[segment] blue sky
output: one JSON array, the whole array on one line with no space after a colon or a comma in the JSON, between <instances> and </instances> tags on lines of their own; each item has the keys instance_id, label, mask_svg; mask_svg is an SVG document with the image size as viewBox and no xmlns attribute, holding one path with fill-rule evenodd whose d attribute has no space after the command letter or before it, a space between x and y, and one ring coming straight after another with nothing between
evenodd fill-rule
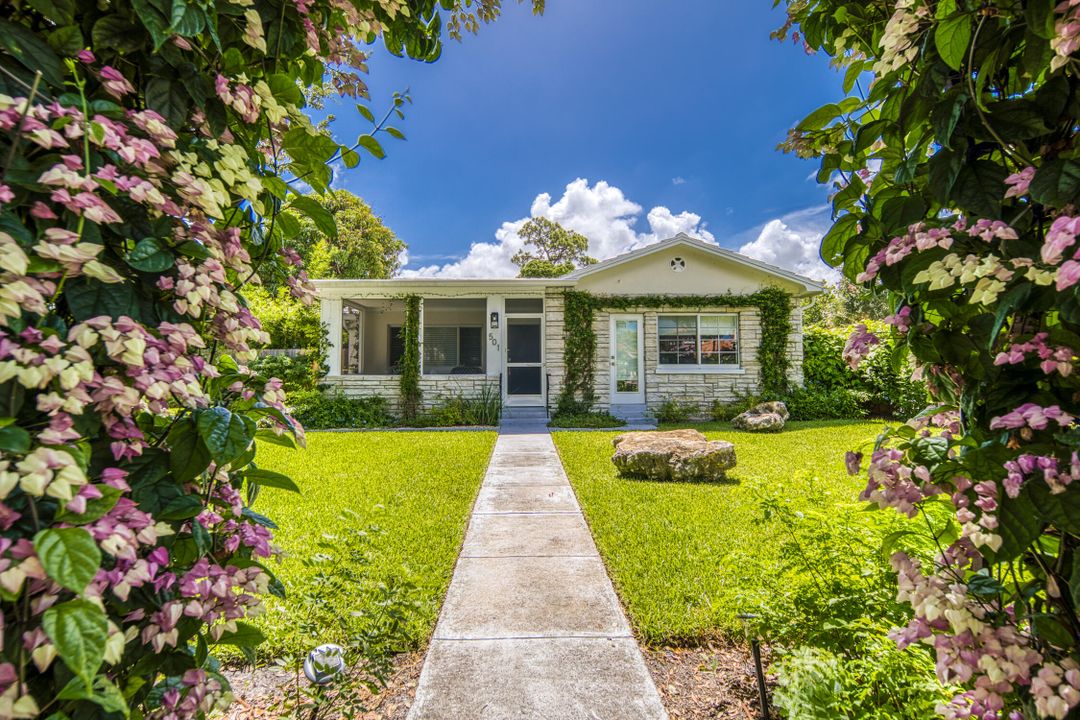
<instances>
[{"instance_id":1,"label":"blue sky","mask_svg":"<svg viewBox=\"0 0 1080 720\"><path fill-rule=\"evenodd\" d=\"M784 17L768 0L741 2L734 0L550 0L542 18L510 0L501 19L460 43L449 41L440 61L426 65L377 51L369 62L373 110L385 109L393 92L409 88L414 102L400 126L408 141L383 140L389 156L381 162L366 158L358 168L340 173L335 184L361 195L409 246L409 270L454 275L507 275L507 259L516 244L516 229L530 215L545 214L590 236L594 253L604 257L681 230L808 272L815 261L810 249L826 224L824 188L807 179L816 166L775 150L788 128L817 106L837 98L840 79L822 57L808 57L799 46L768 38ZM366 125L347 102L328 108L339 117L333 128L341 142L352 140Z\"/></svg>"}]
</instances>

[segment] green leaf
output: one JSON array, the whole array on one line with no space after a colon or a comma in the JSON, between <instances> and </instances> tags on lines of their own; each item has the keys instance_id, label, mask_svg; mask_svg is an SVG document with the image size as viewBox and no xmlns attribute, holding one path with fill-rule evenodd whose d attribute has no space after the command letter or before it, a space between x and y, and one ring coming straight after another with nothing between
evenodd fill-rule
<instances>
[{"instance_id":1,"label":"green leaf","mask_svg":"<svg viewBox=\"0 0 1080 720\"><path fill-rule=\"evenodd\" d=\"M341 152L342 161L346 168L355 168L359 163L361 158L359 154L353 150L345 147Z\"/></svg>"},{"instance_id":2,"label":"green leaf","mask_svg":"<svg viewBox=\"0 0 1080 720\"><path fill-rule=\"evenodd\" d=\"M32 73L40 71L43 79L50 86L61 90L64 86L63 64L46 42L28 28L22 25L0 20L0 53L5 53L16 60Z\"/></svg>"},{"instance_id":3,"label":"green leaf","mask_svg":"<svg viewBox=\"0 0 1080 720\"><path fill-rule=\"evenodd\" d=\"M859 229L857 217L851 214L844 214L837 219L821 241L821 256L824 261L833 267L837 267L843 263L844 251L848 241L858 233Z\"/></svg>"},{"instance_id":4,"label":"green leaf","mask_svg":"<svg viewBox=\"0 0 1080 720\"><path fill-rule=\"evenodd\" d=\"M404 133L397 128L392 126L386 126L384 129L388 134L397 139L402 140L406 140Z\"/></svg>"},{"instance_id":5,"label":"green leaf","mask_svg":"<svg viewBox=\"0 0 1080 720\"><path fill-rule=\"evenodd\" d=\"M1033 614L1030 618L1037 637L1055 647L1061 649L1066 650L1072 647L1076 641L1070 629L1055 615L1039 613Z\"/></svg>"},{"instance_id":6,"label":"green leaf","mask_svg":"<svg viewBox=\"0 0 1080 720\"><path fill-rule=\"evenodd\" d=\"M187 2L187 0L173 0L170 15L170 31L184 37L193 37L202 32L204 25L204 13L197 4Z\"/></svg>"},{"instance_id":7,"label":"green leaf","mask_svg":"<svg viewBox=\"0 0 1080 720\"><path fill-rule=\"evenodd\" d=\"M73 56L81 50L85 45L84 39L79 25L67 25L60 27L48 34L47 39L50 46L59 54L63 56Z\"/></svg>"},{"instance_id":8,"label":"green leaf","mask_svg":"<svg viewBox=\"0 0 1080 720\"><path fill-rule=\"evenodd\" d=\"M1055 208L1061 208L1071 203L1075 202L1080 191L1080 163L1075 160L1064 159L1056 159L1045 163L1038 168L1030 185L1031 198L1040 203Z\"/></svg>"},{"instance_id":9,"label":"green leaf","mask_svg":"<svg viewBox=\"0 0 1080 720\"><path fill-rule=\"evenodd\" d=\"M198 242L194 241L187 241L179 246L178 251L185 256L196 259L206 259L210 257L210 252L205 246Z\"/></svg>"},{"instance_id":10,"label":"green leaf","mask_svg":"<svg viewBox=\"0 0 1080 720\"><path fill-rule=\"evenodd\" d=\"M1080 606L1080 553L1073 552L1073 555L1069 586L1074 606Z\"/></svg>"},{"instance_id":11,"label":"green leaf","mask_svg":"<svg viewBox=\"0 0 1080 720\"><path fill-rule=\"evenodd\" d=\"M968 589L972 594L983 597L995 597L1000 595L1005 589L997 579L987 574L983 574L979 573L974 575L967 580Z\"/></svg>"},{"instance_id":12,"label":"green leaf","mask_svg":"<svg viewBox=\"0 0 1080 720\"><path fill-rule=\"evenodd\" d=\"M166 118L170 125L176 127L182 125L187 119L190 98L182 83L176 82L163 77L152 77L146 85L145 94L147 105L150 109L154 110Z\"/></svg>"},{"instance_id":13,"label":"green leaf","mask_svg":"<svg viewBox=\"0 0 1080 720\"><path fill-rule=\"evenodd\" d=\"M0 429L0 450L11 453L23 454L29 452L31 444L31 436L26 430L20 427L10 425Z\"/></svg>"},{"instance_id":14,"label":"green leaf","mask_svg":"<svg viewBox=\"0 0 1080 720\"><path fill-rule=\"evenodd\" d=\"M56 521L77 525L81 525L96 521L102 517L115 506L121 494L119 489L106 485L97 485L98 490L102 493L102 497L86 500L86 510L82 513L76 513L70 512L65 509L56 515Z\"/></svg>"},{"instance_id":15,"label":"green leaf","mask_svg":"<svg viewBox=\"0 0 1080 720\"><path fill-rule=\"evenodd\" d=\"M137 320L143 319L142 307L136 296L132 283L104 283L94 279L85 277L70 278L65 287L64 297L72 314L78 322L102 315L115 319L125 315Z\"/></svg>"},{"instance_id":16,"label":"green leaf","mask_svg":"<svg viewBox=\"0 0 1080 720\"><path fill-rule=\"evenodd\" d=\"M101 552L90 533L81 528L49 528L36 533L33 542L35 550L43 567L50 578L63 587L78 593L83 592L100 568L102 557Z\"/></svg>"},{"instance_id":17,"label":"green leaf","mask_svg":"<svg viewBox=\"0 0 1080 720\"><path fill-rule=\"evenodd\" d=\"M1002 537L1002 545L994 554L995 562L1007 562L1020 557L1041 534L1043 527L1038 511L1025 492L1014 498L1003 496L1000 501L998 534Z\"/></svg>"},{"instance_id":18,"label":"green leaf","mask_svg":"<svg viewBox=\"0 0 1080 720\"><path fill-rule=\"evenodd\" d=\"M277 529L278 527L271 519L259 513L254 511L247 507L242 509L242 516L253 521L254 522L270 529Z\"/></svg>"},{"instance_id":19,"label":"green leaf","mask_svg":"<svg viewBox=\"0 0 1080 720\"><path fill-rule=\"evenodd\" d=\"M880 216L882 228L887 234L900 233L905 231L912 224L923 219L927 209L926 204L920 196L904 196L887 199L883 204Z\"/></svg>"},{"instance_id":20,"label":"green leaf","mask_svg":"<svg viewBox=\"0 0 1080 720\"><path fill-rule=\"evenodd\" d=\"M226 464L244 452L253 439L255 432L254 422L242 415L232 413L226 408L219 406L197 411L196 416L196 424L198 432L212 459L219 465Z\"/></svg>"},{"instance_id":21,"label":"green leaf","mask_svg":"<svg viewBox=\"0 0 1080 720\"><path fill-rule=\"evenodd\" d=\"M94 703L107 713L121 713L125 718L130 717L130 711L123 694L116 685L103 675L98 675L94 680L93 685L89 688L81 677L73 677L57 696L60 700L86 700Z\"/></svg>"},{"instance_id":22,"label":"green leaf","mask_svg":"<svg viewBox=\"0 0 1080 720\"><path fill-rule=\"evenodd\" d=\"M960 14L942 21L936 26L934 38L937 49L943 60L954 70L960 70L967 52L972 33L971 17L966 14Z\"/></svg>"},{"instance_id":23,"label":"green leaf","mask_svg":"<svg viewBox=\"0 0 1080 720\"><path fill-rule=\"evenodd\" d=\"M1051 493L1048 486L1042 482L1033 482L1027 485L1030 497L1043 519L1053 524L1059 529L1073 533L1080 533L1080 486L1070 484L1064 492L1056 494Z\"/></svg>"},{"instance_id":24,"label":"green leaf","mask_svg":"<svg viewBox=\"0 0 1080 720\"><path fill-rule=\"evenodd\" d=\"M297 445L293 437L289 434L278 434L267 428L258 429L255 435L256 441L284 447L292 449L296 449Z\"/></svg>"},{"instance_id":25,"label":"green leaf","mask_svg":"<svg viewBox=\"0 0 1080 720\"><path fill-rule=\"evenodd\" d=\"M177 423L170 432L168 437L170 469L175 479L179 482L186 482L193 479L207 469L211 461L211 457L200 436L191 418L185 418Z\"/></svg>"},{"instance_id":26,"label":"green leaf","mask_svg":"<svg viewBox=\"0 0 1080 720\"><path fill-rule=\"evenodd\" d=\"M361 135L357 140L357 144L365 149L377 159L382 159L385 157L385 153L379 142L371 135Z\"/></svg>"},{"instance_id":27,"label":"green leaf","mask_svg":"<svg viewBox=\"0 0 1080 720\"><path fill-rule=\"evenodd\" d=\"M122 53L131 53L143 46L145 37L139 29L123 16L116 14L111 14L103 17L94 24L92 31L92 43L98 47L107 47Z\"/></svg>"},{"instance_id":28,"label":"green leaf","mask_svg":"<svg viewBox=\"0 0 1080 720\"><path fill-rule=\"evenodd\" d=\"M815 131L821 129L841 114L841 109L838 104L830 103L815 110L797 125L796 129L802 131Z\"/></svg>"},{"instance_id":29,"label":"green leaf","mask_svg":"<svg viewBox=\"0 0 1080 720\"><path fill-rule=\"evenodd\" d=\"M132 4L140 20L151 36L155 51L159 49L169 37L169 32L171 8L166 0L132 0Z\"/></svg>"},{"instance_id":30,"label":"green leaf","mask_svg":"<svg viewBox=\"0 0 1080 720\"><path fill-rule=\"evenodd\" d=\"M237 627L236 631L228 632L223 633L218 640L209 639L209 644L226 645L231 645L239 647L254 647L262 643L265 639L264 634L257 628L247 623L241 622L236 622Z\"/></svg>"},{"instance_id":31,"label":"green leaf","mask_svg":"<svg viewBox=\"0 0 1080 720\"><path fill-rule=\"evenodd\" d=\"M51 22L57 25L71 25L74 21L75 5L74 0L27 0L27 4L38 12Z\"/></svg>"},{"instance_id":32,"label":"green leaf","mask_svg":"<svg viewBox=\"0 0 1080 720\"><path fill-rule=\"evenodd\" d=\"M43 629L55 647L58 654L70 670L89 687L103 661L108 631L107 619L103 610L92 602L76 599L54 606L45 611L42 621Z\"/></svg>"},{"instance_id":33,"label":"green leaf","mask_svg":"<svg viewBox=\"0 0 1080 720\"><path fill-rule=\"evenodd\" d=\"M172 521L186 520L194 517L200 513L205 507L203 503L197 495L179 495L166 504L157 515L160 519Z\"/></svg>"},{"instance_id":34,"label":"green leaf","mask_svg":"<svg viewBox=\"0 0 1080 720\"><path fill-rule=\"evenodd\" d=\"M291 202L289 207L298 211L310 218L315 224L319 231L333 238L337 238L337 229L335 217L316 200L308 196L297 196Z\"/></svg>"},{"instance_id":35,"label":"green leaf","mask_svg":"<svg viewBox=\"0 0 1080 720\"><path fill-rule=\"evenodd\" d=\"M356 104L356 109L358 113L370 122L374 124L374 116L371 110L365 106L360 104Z\"/></svg>"},{"instance_id":36,"label":"green leaf","mask_svg":"<svg viewBox=\"0 0 1080 720\"><path fill-rule=\"evenodd\" d=\"M140 240L126 258L126 262L135 269L146 272L161 272L173 266L174 259L172 254L161 246L157 239L150 237Z\"/></svg>"},{"instance_id":37,"label":"green leaf","mask_svg":"<svg viewBox=\"0 0 1080 720\"><path fill-rule=\"evenodd\" d=\"M254 482L263 487L269 487L282 489L297 493L301 492L299 488L293 480L287 476L276 472L259 468L249 468L244 474L246 479L250 482Z\"/></svg>"},{"instance_id":38,"label":"green leaf","mask_svg":"<svg viewBox=\"0 0 1080 720\"><path fill-rule=\"evenodd\" d=\"M300 89L295 79L289 75L283 73L279 73L270 76L267 81L273 95L279 102L292 104L301 107L305 104L303 93Z\"/></svg>"},{"instance_id":39,"label":"green leaf","mask_svg":"<svg viewBox=\"0 0 1080 720\"><path fill-rule=\"evenodd\" d=\"M972 163L966 163L959 169L953 189L953 199L959 208L978 217L992 218L999 215L1004 192L1004 180L1007 174L1004 168L990 160L978 160Z\"/></svg>"}]
</instances>

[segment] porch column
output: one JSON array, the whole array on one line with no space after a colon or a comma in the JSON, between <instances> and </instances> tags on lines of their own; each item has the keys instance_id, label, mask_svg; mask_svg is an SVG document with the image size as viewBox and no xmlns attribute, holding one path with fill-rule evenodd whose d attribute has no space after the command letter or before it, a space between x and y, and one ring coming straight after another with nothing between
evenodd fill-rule
<instances>
[{"instance_id":1,"label":"porch column","mask_svg":"<svg viewBox=\"0 0 1080 720\"><path fill-rule=\"evenodd\" d=\"M502 372L502 328L505 323L503 308L503 296L487 296L486 301L486 314L485 321L486 341L485 345L486 351L486 375L491 376L496 376ZM489 325L493 312L498 314L500 327L494 329Z\"/></svg>"},{"instance_id":2,"label":"porch column","mask_svg":"<svg viewBox=\"0 0 1080 720\"><path fill-rule=\"evenodd\" d=\"M327 376L336 376L341 375L342 303L342 298L331 298L321 297L320 302L320 315L322 324L327 328L329 345L327 362L328 368Z\"/></svg>"}]
</instances>

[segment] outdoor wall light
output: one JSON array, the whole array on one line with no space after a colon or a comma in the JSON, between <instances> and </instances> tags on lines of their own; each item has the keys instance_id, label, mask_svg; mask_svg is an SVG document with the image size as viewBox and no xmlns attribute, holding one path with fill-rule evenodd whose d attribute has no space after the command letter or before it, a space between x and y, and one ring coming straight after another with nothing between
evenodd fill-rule
<instances>
[{"instance_id":1,"label":"outdoor wall light","mask_svg":"<svg viewBox=\"0 0 1080 720\"><path fill-rule=\"evenodd\" d=\"M490 312L490 329L499 329L499 312Z\"/></svg>"},{"instance_id":2,"label":"outdoor wall light","mask_svg":"<svg viewBox=\"0 0 1080 720\"><path fill-rule=\"evenodd\" d=\"M303 664L304 673L308 680L315 684L322 685L329 683L346 669L343 656L344 651L341 646L334 644L325 644L317 647L309 653Z\"/></svg>"}]
</instances>

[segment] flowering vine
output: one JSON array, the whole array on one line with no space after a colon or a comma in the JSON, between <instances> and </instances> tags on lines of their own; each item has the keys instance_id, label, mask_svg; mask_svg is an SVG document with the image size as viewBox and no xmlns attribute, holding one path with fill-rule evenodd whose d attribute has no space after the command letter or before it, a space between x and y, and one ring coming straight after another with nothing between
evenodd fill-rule
<instances>
[{"instance_id":1,"label":"flowering vine","mask_svg":"<svg viewBox=\"0 0 1080 720\"><path fill-rule=\"evenodd\" d=\"M899 0L875 6L841 0L789 2L789 28L798 27L809 46L827 53L846 71L845 99L815 111L793 130L786 148L823 161L819 180L836 183L835 223L822 240L822 256L852 280L888 290L896 312L887 322L931 389L936 404L910 423L884 431L867 454L849 453L848 470L867 477L861 499L930 521L929 507L948 508L947 526L926 522L938 550L932 561L894 554L899 599L911 605L912 620L893 634L900 646L923 642L934 650L939 681L961 689L938 713L951 719L1073 718L1080 713L1080 454L1080 383L1075 372L1080 344L1080 159L1074 102L1080 91L1076 53L1080 46L1079 4L1074 0L976 3L965 0ZM879 339L862 327L849 339L844 358L856 365ZM860 81L867 71L875 76L869 88Z\"/></svg>"}]
</instances>

